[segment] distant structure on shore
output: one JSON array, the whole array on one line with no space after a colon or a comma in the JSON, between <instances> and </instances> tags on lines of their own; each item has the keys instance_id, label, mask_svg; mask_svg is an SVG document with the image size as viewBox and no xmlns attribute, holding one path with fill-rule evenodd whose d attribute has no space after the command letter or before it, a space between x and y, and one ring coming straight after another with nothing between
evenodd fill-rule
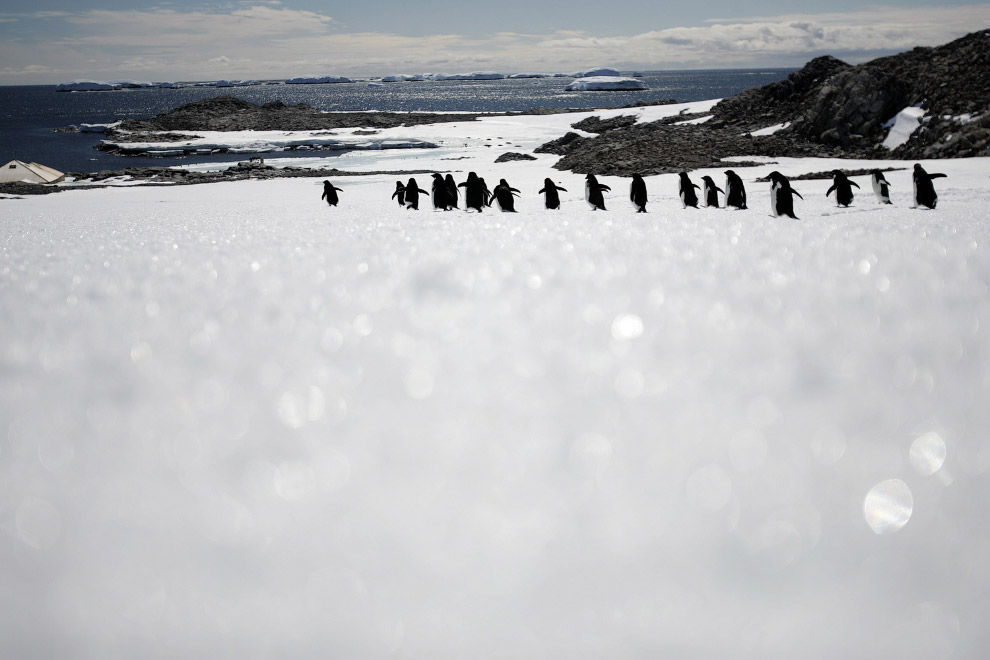
<instances>
[{"instance_id":1,"label":"distant structure on shore","mask_svg":"<svg viewBox=\"0 0 990 660\"><path fill-rule=\"evenodd\" d=\"M13 160L2 166L0 173L0 183L8 183L21 182L46 184L62 182L65 178L64 173L41 164L32 162L28 164L18 160Z\"/></svg>"}]
</instances>

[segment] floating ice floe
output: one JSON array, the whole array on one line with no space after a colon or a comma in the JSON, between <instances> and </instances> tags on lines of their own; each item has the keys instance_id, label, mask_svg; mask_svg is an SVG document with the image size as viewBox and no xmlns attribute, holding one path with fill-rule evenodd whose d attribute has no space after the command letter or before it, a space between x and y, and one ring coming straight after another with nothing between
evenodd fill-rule
<instances>
[{"instance_id":1,"label":"floating ice floe","mask_svg":"<svg viewBox=\"0 0 990 660\"><path fill-rule=\"evenodd\" d=\"M580 77L566 86L564 90L571 91L610 91L633 90L645 90L649 88L643 81L635 78L626 77L604 76Z\"/></svg>"},{"instance_id":2,"label":"floating ice floe","mask_svg":"<svg viewBox=\"0 0 990 660\"><path fill-rule=\"evenodd\" d=\"M897 148L907 142L920 125L922 119L927 112L918 106L905 108L901 111L892 119L883 126L890 129L885 139L882 144L885 148L892 150Z\"/></svg>"}]
</instances>

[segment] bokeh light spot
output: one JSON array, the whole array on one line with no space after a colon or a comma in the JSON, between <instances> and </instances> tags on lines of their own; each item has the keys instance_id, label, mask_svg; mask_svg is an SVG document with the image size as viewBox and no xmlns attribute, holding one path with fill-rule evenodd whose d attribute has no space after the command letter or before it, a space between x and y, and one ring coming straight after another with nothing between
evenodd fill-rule
<instances>
[{"instance_id":1,"label":"bokeh light spot","mask_svg":"<svg viewBox=\"0 0 990 660\"><path fill-rule=\"evenodd\" d=\"M920 475L931 476L944 466L947 451L945 442L940 435L934 432L929 432L915 439L911 446L909 456L912 465Z\"/></svg>"},{"instance_id":2,"label":"bokeh light spot","mask_svg":"<svg viewBox=\"0 0 990 660\"><path fill-rule=\"evenodd\" d=\"M905 526L913 513L913 496L908 486L901 479L890 479L874 486L865 497L863 510L866 522L875 533L883 535L898 531Z\"/></svg>"}]
</instances>

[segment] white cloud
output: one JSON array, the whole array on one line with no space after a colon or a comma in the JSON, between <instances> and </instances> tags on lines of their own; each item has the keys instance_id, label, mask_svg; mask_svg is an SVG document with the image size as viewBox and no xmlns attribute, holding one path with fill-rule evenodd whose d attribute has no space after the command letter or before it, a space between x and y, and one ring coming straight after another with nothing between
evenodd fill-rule
<instances>
[{"instance_id":1,"label":"white cloud","mask_svg":"<svg viewBox=\"0 0 990 660\"><path fill-rule=\"evenodd\" d=\"M625 36L598 37L593 31L561 31L545 34L500 32L481 39L450 33L417 37L373 32L346 33L331 17L315 12L287 8L277 2L237 4L226 9L182 12L173 9L91 10L49 17L53 27L38 36L37 49L0 48L5 67L1 82L27 82L27 65L42 65L55 72L46 82L79 77L124 77L135 74L162 79L208 79L221 74L226 77L286 77L305 71L339 75L358 75L434 71L458 72L483 67L511 72L518 70L568 70L587 65L609 64L641 68L673 68L799 66L815 56L828 52L853 63L886 53L902 51L918 45L938 45L990 24L990 5L928 9L867 8L856 12L793 15L714 21L702 26L669 28ZM56 23L68 24L70 30L57 37Z\"/></svg>"}]
</instances>

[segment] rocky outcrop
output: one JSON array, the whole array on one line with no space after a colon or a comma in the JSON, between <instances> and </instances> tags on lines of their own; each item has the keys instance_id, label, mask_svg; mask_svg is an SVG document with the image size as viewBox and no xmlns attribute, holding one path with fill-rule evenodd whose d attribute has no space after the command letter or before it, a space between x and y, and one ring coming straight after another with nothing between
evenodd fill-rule
<instances>
[{"instance_id":1,"label":"rocky outcrop","mask_svg":"<svg viewBox=\"0 0 990 660\"><path fill-rule=\"evenodd\" d=\"M911 159L990 156L990 30L985 30L936 48L920 48L853 67L831 56L819 57L781 81L742 92L715 105L712 120L698 126L669 125L684 118L624 126L614 120L586 119L573 127L600 134L586 139L572 132L535 150L564 156L554 167L577 172L620 175L668 173L718 165L725 156L809 156ZM927 113L920 128L904 144L891 150L882 145L893 119L904 107L919 106ZM750 134L765 127L787 125L772 135L757 138Z\"/></svg>"},{"instance_id":2,"label":"rocky outcrop","mask_svg":"<svg viewBox=\"0 0 990 660\"><path fill-rule=\"evenodd\" d=\"M185 131L264 131L268 130L309 131L359 127L377 129L456 121L470 121L479 115L422 113L357 112L349 113L328 113L304 104L288 105L279 101L258 105L231 96L220 96L187 104L149 119L125 120L110 133L115 141L121 133L134 132Z\"/></svg>"}]
</instances>

